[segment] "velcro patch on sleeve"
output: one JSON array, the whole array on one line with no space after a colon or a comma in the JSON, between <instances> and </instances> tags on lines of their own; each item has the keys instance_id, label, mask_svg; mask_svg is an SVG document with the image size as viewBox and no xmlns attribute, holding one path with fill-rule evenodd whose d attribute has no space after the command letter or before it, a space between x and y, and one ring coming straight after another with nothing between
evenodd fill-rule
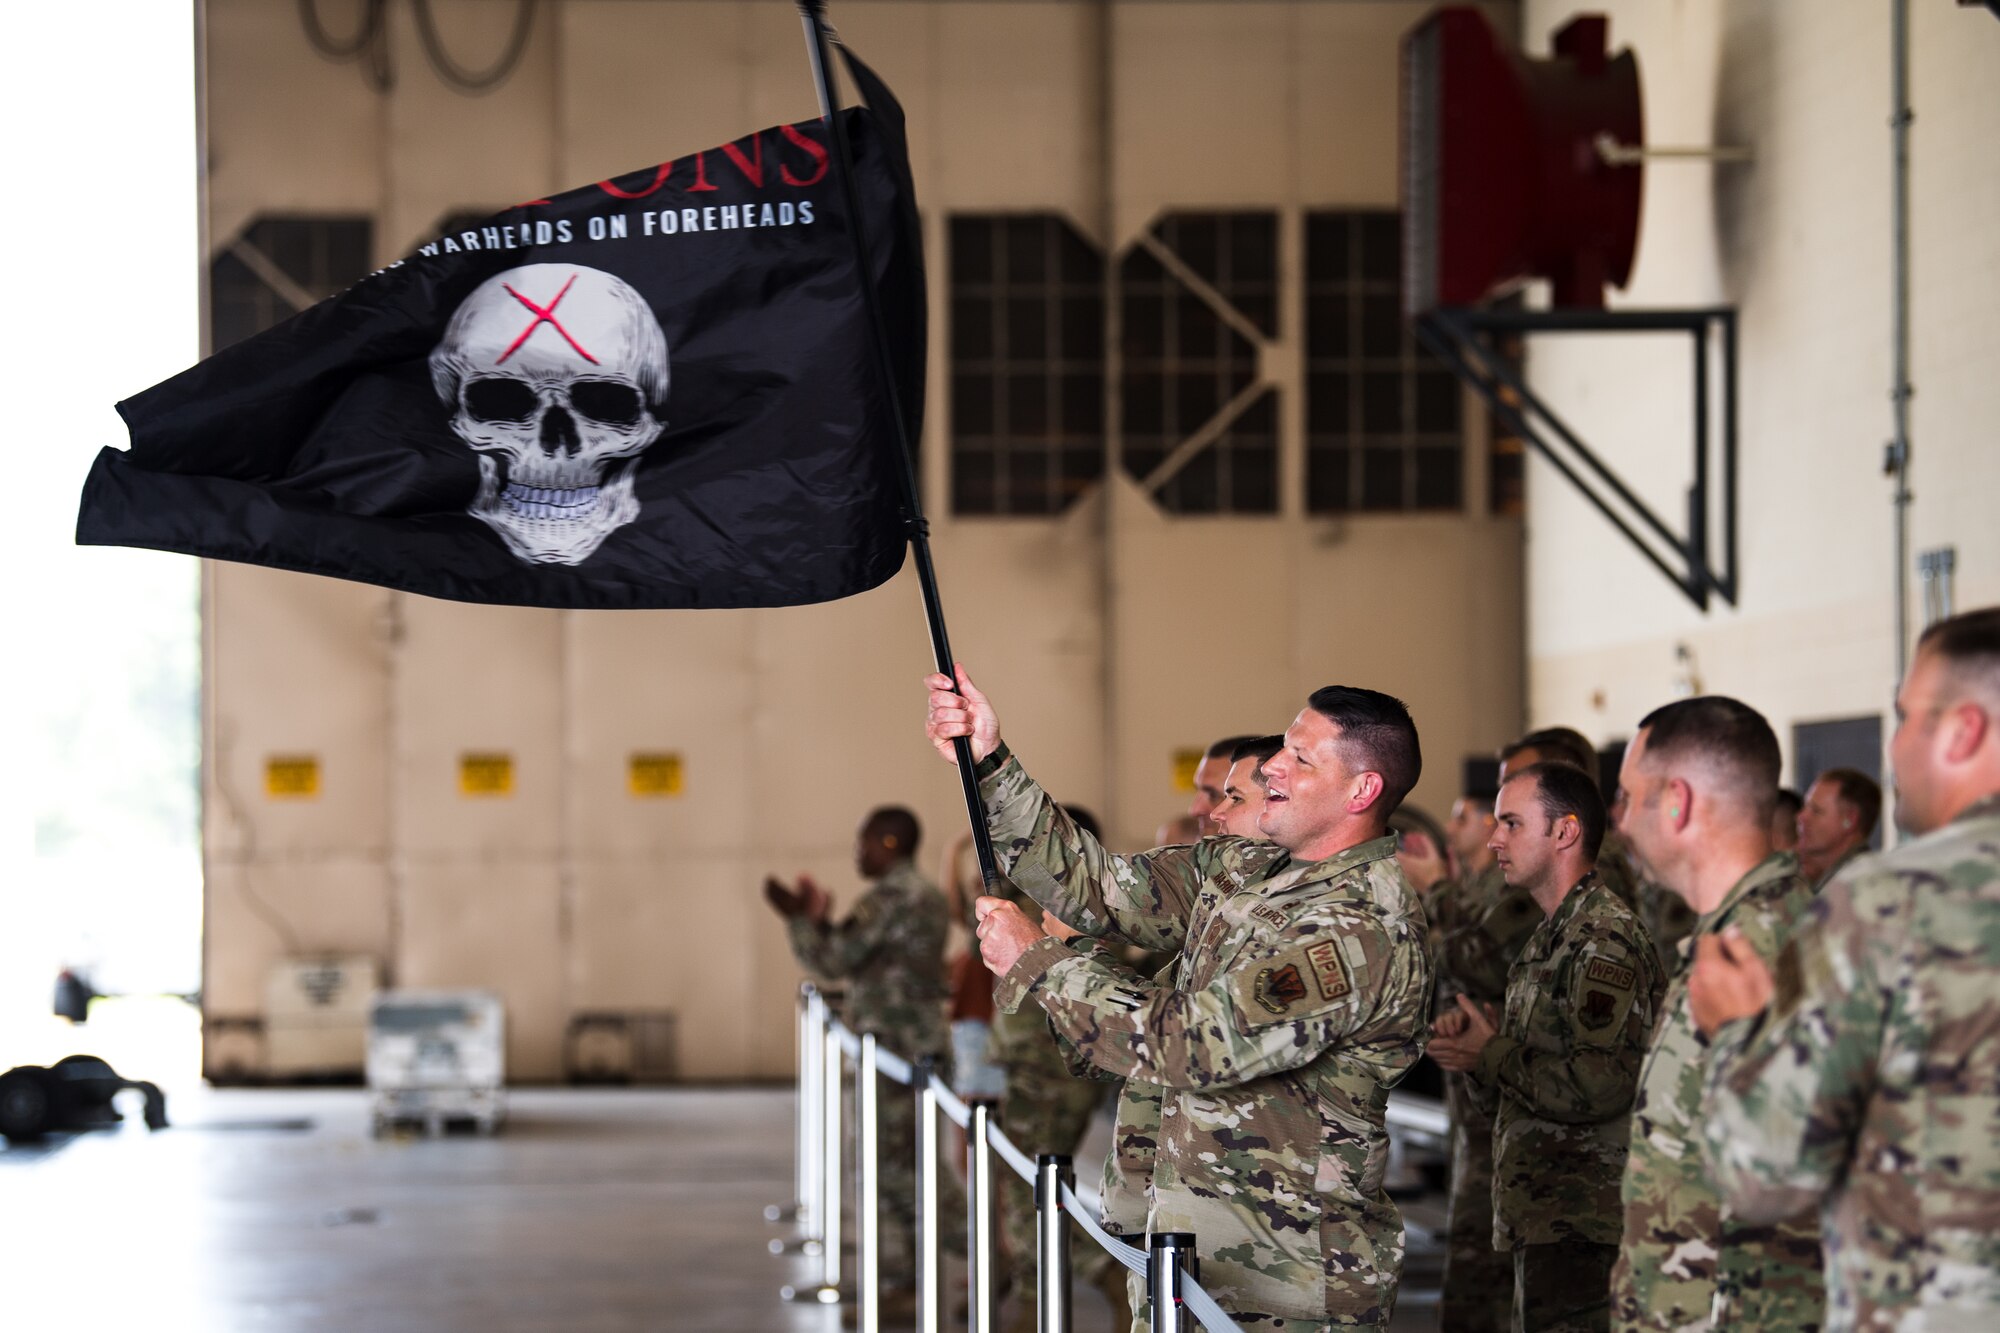
<instances>
[{"instance_id":1,"label":"velcro patch on sleeve","mask_svg":"<svg viewBox=\"0 0 2000 1333\"><path fill-rule=\"evenodd\" d=\"M1309 944L1301 944L1261 957L1246 957L1241 964L1230 969L1225 983L1236 1008L1236 1021L1245 1030L1276 1020L1303 1020L1330 1009L1354 992L1354 981L1337 940L1324 940Z\"/></svg>"},{"instance_id":2,"label":"velcro patch on sleeve","mask_svg":"<svg viewBox=\"0 0 2000 1333\"><path fill-rule=\"evenodd\" d=\"M1594 958L1587 965L1585 976L1587 981L1599 983L1620 990L1631 990L1636 980L1635 969L1603 958Z\"/></svg>"},{"instance_id":3,"label":"velcro patch on sleeve","mask_svg":"<svg viewBox=\"0 0 2000 1333\"><path fill-rule=\"evenodd\" d=\"M1306 952L1321 998L1330 1002L1344 997L1352 991L1353 984L1340 953L1337 940L1325 940L1308 947Z\"/></svg>"},{"instance_id":4,"label":"velcro patch on sleeve","mask_svg":"<svg viewBox=\"0 0 2000 1333\"><path fill-rule=\"evenodd\" d=\"M1292 1005L1307 997L1306 987L1297 965L1289 964L1281 968L1266 968L1258 970L1253 985L1253 996L1258 1005L1271 1014L1281 1016L1289 1011Z\"/></svg>"}]
</instances>

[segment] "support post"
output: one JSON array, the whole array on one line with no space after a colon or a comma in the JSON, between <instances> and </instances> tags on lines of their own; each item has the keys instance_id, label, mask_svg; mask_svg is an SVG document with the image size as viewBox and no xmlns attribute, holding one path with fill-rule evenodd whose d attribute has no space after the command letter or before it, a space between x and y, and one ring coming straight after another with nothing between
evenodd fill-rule
<instances>
[{"instance_id":1,"label":"support post","mask_svg":"<svg viewBox=\"0 0 2000 1333\"><path fill-rule=\"evenodd\" d=\"M833 83L824 0L796 0L804 27L816 90L833 145L832 161L840 188L856 265L856 277L871 332L872 356L883 387L912 552L936 670L949 677L954 675L954 660L950 647L912 455L914 446L900 400L893 349L878 299L846 123L839 114ZM993 893L1002 879L987 827L969 738L955 740L954 754L983 884Z\"/></svg>"},{"instance_id":2,"label":"support post","mask_svg":"<svg viewBox=\"0 0 2000 1333\"><path fill-rule=\"evenodd\" d=\"M1071 1326L1071 1260L1070 1239L1061 1198L1062 1188L1075 1184L1072 1158L1065 1154L1038 1154L1035 1190L1037 1217L1037 1333L1069 1333Z\"/></svg>"},{"instance_id":3,"label":"support post","mask_svg":"<svg viewBox=\"0 0 2000 1333\"><path fill-rule=\"evenodd\" d=\"M813 1069L819 1049L818 1032L814 1021L815 987L809 982L800 986L796 1017L795 1138L795 1171L792 1203L768 1205L764 1211L768 1222L794 1221L797 1226L799 1247L811 1242L816 1228L812 1198L818 1184L816 1157L816 1120L821 1106ZM782 1254L790 1245L775 1239L769 1244L772 1254Z\"/></svg>"},{"instance_id":4,"label":"support post","mask_svg":"<svg viewBox=\"0 0 2000 1333\"><path fill-rule=\"evenodd\" d=\"M968 1333L998 1333L998 1269L996 1239L997 1193L994 1176L995 1154L991 1146L992 1104L984 1101L971 1104L969 1185L967 1195L969 1213L967 1231L969 1246L967 1265L968 1303Z\"/></svg>"},{"instance_id":5,"label":"support post","mask_svg":"<svg viewBox=\"0 0 2000 1333\"><path fill-rule=\"evenodd\" d=\"M821 1206L821 1282L816 1294L822 1304L837 1304L841 1296L842 1224L842 1082L843 1054L837 1031L829 1022L822 1031L822 1093Z\"/></svg>"},{"instance_id":6,"label":"support post","mask_svg":"<svg viewBox=\"0 0 2000 1333\"><path fill-rule=\"evenodd\" d=\"M1182 1287L1184 1278L1197 1275L1198 1261L1194 1253L1196 1237L1191 1233L1167 1232L1151 1234L1148 1256L1147 1285L1150 1308L1150 1333L1189 1333L1191 1322L1183 1300Z\"/></svg>"},{"instance_id":7,"label":"support post","mask_svg":"<svg viewBox=\"0 0 2000 1333\"><path fill-rule=\"evenodd\" d=\"M918 1062L916 1078L918 1177L916 1280L917 1310L917 1333L942 1333L944 1325L942 1274L942 1221L940 1213L942 1159L939 1132L939 1103L936 1090L934 1061L928 1056Z\"/></svg>"},{"instance_id":8,"label":"support post","mask_svg":"<svg viewBox=\"0 0 2000 1333\"><path fill-rule=\"evenodd\" d=\"M880 1259L879 1212L880 1207L879 1116L879 1089L876 1036L867 1032L860 1038L860 1053L856 1075L858 1184L856 1209L858 1238L856 1291L857 1307L857 1328L860 1333L880 1333Z\"/></svg>"}]
</instances>

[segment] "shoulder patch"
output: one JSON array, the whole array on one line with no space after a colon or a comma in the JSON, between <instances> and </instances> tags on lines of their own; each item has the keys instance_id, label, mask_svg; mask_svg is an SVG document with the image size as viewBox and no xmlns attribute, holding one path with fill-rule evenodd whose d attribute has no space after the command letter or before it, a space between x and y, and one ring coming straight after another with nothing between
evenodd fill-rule
<instances>
[{"instance_id":1,"label":"shoulder patch","mask_svg":"<svg viewBox=\"0 0 2000 1333\"><path fill-rule=\"evenodd\" d=\"M1306 957L1312 969L1321 998L1330 1001L1345 997L1352 989L1352 983L1340 954L1338 941L1329 939L1310 946L1306 951Z\"/></svg>"},{"instance_id":2,"label":"shoulder patch","mask_svg":"<svg viewBox=\"0 0 2000 1333\"><path fill-rule=\"evenodd\" d=\"M1280 928L1287 927L1289 919L1284 912L1268 903L1261 903L1251 909L1249 914L1253 917Z\"/></svg>"},{"instance_id":3,"label":"shoulder patch","mask_svg":"<svg viewBox=\"0 0 2000 1333\"><path fill-rule=\"evenodd\" d=\"M1253 988L1253 995L1258 1005L1273 1015L1281 1015L1287 1012L1294 1003L1307 997L1306 985L1296 964L1288 964L1278 969L1264 968L1257 973Z\"/></svg>"},{"instance_id":4,"label":"shoulder patch","mask_svg":"<svg viewBox=\"0 0 2000 1333\"><path fill-rule=\"evenodd\" d=\"M1608 991L1594 988L1585 988L1580 1021L1587 1027L1594 1030L1601 1029L1609 1025L1618 1014L1618 998Z\"/></svg>"},{"instance_id":5,"label":"shoulder patch","mask_svg":"<svg viewBox=\"0 0 2000 1333\"><path fill-rule=\"evenodd\" d=\"M1635 983L1636 975L1632 967L1619 964L1603 958L1593 958L1586 967L1585 977L1587 981L1600 983L1621 990L1631 990Z\"/></svg>"}]
</instances>

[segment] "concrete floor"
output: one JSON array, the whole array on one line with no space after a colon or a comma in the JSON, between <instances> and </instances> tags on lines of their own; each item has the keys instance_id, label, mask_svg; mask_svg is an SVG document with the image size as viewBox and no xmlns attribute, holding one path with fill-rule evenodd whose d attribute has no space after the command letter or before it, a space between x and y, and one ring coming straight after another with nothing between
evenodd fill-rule
<instances>
[{"instance_id":1,"label":"concrete floor","mask_svg":"<svg viewBox=\"0 0 2000 1333\"><path fill-rule=\"evenodd\" d=\"M784 1090L516 1091L499 1136L371 1139L361 1091L202 1091L172 1099L173 1129L149 1136L131 1115L127 1128L0 1152L0 1322L9 1328L134 1326L215 1333L274 1330L497 1331L773 1330L837 1333L838 1309L784 1304L779 1286L811 1281L818 1261L768 1253L768 1241L783 1234L761 1212L791 1195L791 1095ZM1434 1329L1435 1254L1416 1237L1397 1331ZM1110 1320L1096 1291L1077 1291L1077 1333L1106 1333ZM1409 1214L1436 1222L1436 1204L1418 1202Z\"/></svg>"}]
</instances>

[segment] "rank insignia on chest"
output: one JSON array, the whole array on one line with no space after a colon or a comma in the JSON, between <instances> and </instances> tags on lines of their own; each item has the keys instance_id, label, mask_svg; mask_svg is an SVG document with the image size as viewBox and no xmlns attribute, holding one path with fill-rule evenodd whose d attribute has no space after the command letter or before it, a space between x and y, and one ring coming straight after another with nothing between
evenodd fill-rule
<instances>
[{"instance_id":1,"label":"rank insignia on chest","mask_svg":"<svg viewBox=\"0 0 2000 1333\"><path fill-rule=\"evenodd\" d=\"M1259 1005L1274 1015L1284 1014L1293 1003L1306 998L1307 992L1304 980L1297 965L1289 964L1279 969L1263 969L1257 974L1254 985L1254 997Z\"/></svg>"},{"instance_id":2,"label":"rank insignia on chest","mask_svg":"<svg viewBox=\"0 0 2000 1333\"><path fill-rule=\"evenodd\" d=\"M1269 904L1260 904L1250 910L1250 916L1282 929L1287 925L1288 919L1283 911Z\"/></svg>"},{"instance_id":3,"label":"rank insignia on chest","mask_svg":"<svg viewBox=\"0 0 2000 1333\"><path fill-rule=\"evenodd\" d=\"M1585 1026L1594 1030L1606 1027L1613 1021L1617 1010L1617 998L1609 992L1597 989L1587 989L1584 994L1581 1020Z\"/></svg>"},{"instance_id":4,"label":"rank insignia on chest","mask_svg":"<svg viewBox=\"0 0 2000 1333\"><path fill-rule=\"evenodd\" d=\"M1352 983L1342 962L1338 942L1327 940L1310 946L1305 953L1312 967L1321 997L1331 1002L1346 995L1352 990Z\"/></svg>"}]
</instances>

